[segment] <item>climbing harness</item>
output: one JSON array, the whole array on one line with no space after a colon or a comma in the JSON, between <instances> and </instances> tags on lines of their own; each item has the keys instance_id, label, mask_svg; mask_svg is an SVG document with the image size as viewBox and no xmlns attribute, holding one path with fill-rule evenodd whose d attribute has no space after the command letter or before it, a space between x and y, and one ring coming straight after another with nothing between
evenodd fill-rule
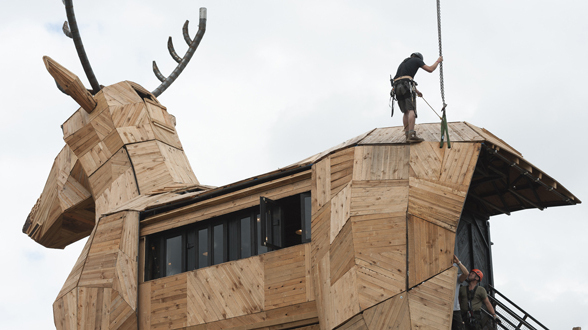
<instances>
[{"instance_id":1,"label":"climbing harness","mask_svg":"<svg viewBox=\"0 0 588 330\"><path fill-rule=\"evenodd\" d=\"M443 113L441 120L441 133L440 148L442 148L444 144L444 139L446 136L447 142L447 147L451 149L451 144L449 136L447 120L446 115L446 109L447 105L445 102L444 89L443 66L443 62L438 63L440 66L439 70L440 76L440 88L443 105L441 112ZM440 58L442 55L442 49L441 26L441 19L440 4L440 0L437 0L437 14L438 32L439 54Z\"/></svg>"}]
</instances>

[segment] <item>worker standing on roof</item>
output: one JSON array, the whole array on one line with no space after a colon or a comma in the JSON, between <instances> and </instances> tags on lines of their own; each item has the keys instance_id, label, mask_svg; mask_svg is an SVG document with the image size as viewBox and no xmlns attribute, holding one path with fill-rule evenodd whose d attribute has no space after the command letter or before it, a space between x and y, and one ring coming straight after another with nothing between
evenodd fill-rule
<instances>
[{"instance_id":1,"label":"worker standing on roof","mask_svg":"<svg viewBox=\"0 0 588 330\"><path fill-rule=\"evenodd\" d=\"M395 93L398 103L403 114L403 121L405 134L407 142L412 143L417 143L424 140L417 136L414 128L417 115L416 108L416 96L422 97L422 93L416 89L416 83L413 79L420 67L431 74L443 60L442 55L437 59L434 64L430 66L425 64L422 53L414 52L410 57L405 59L399 66L396 74L393 79L393 93Z\"/></svg>"},{"instance_id":2,"label":"worker standing on roof","mask_svg":"<svg viewBox=\"0 0 588 330\"><path fill-rule=\"evenodd\" d=\"M459 292L459 298L462 317L467 330L482 330L481 321L481 312L482 302L486 307L488 312L492 315L494 322L501 323L495 312L493 307L490 302L485 289L478 285L483 277L483 273L478 269L471 269L467 278L468 285L461 286Z\"/></svg>"}]
</instances>

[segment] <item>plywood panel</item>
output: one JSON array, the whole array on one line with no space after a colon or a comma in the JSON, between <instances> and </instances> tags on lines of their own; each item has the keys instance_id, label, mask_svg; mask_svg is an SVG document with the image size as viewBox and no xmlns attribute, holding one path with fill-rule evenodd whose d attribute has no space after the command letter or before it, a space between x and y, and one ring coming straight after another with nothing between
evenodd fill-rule
<instances>
[{"instance_id":1,"label":"plywood panel","mask_svg":"<svg viewBox=\"0 0 588 330\"><path fill-rule=\"evenodd\" d=\"M349 218L350 214L350 206L351 202L350 198L351 192L351 182L336 195L332 197L331 204L331 213L330 236L330 243L332 244L341 229L345 224Z\"/></svg>"},{"instance_id":2,"label":"plywood panel","mask_svg":"<svg viewBox=\"0 0 588 330\"><path fill-rule=\"evenodd\" d=\"M265 293L265 310L282 307L289 305L306 302L306 285L305 254L305 249L303 245L295 246L280 250L264 255L264 271Z\"/></svg>"},{"instance_id":3,"label":"plywood panel","mask_svg":"<svg viewBox=\"0 0 588 330\"><path fill-rule=\"evenodd\" d=\"M187 275L187 319L187 325L194 325L232 318L239 316L258 313L262 311L264 304L264 270L261 256L256 256L190 272Z\"/></svg>"},{"instance_id":4,"label":"plywood panel","mask_svg":"<svg viewBox=\"0 0 588 330\"><path fill-rule=\"evenodd\" d=\"M319 210L325 205L330 203L331 197L331 190L330 183L331 185L330 170L330 158L327 157L316 164L312 167L312 187L311 191L312 201L312 212L315 213Z\"/></svg>"},{"instance_id":5,"label":"plywood panel","mask_svg":"<svg viewBox=\"0 0 588 330\"><path fill-rule=\"evenodd\" d=\"M394 329L411 329L411 324L408 300L406 292L403 292L379 304L364 311L363 315L366 324L369 330Z\"/></svg>"},{"instance_id":6,"label":"plywood panel","mask_svg":"<svg viewBox=\"0 0 588 330\"><path fill-rule=\"evenodd\" d=\"M152 330L159 329L173 329L187 326L187 278L188 272L176 275L167 277L151 281L151 323L150 327Z\"/></svg>"},{"instance_id":7,"label":"plywood panel","mask_svg":"<svg viewBox=\"0 0 588 330\"><path fill-rule=\"evenodd\" d=\"M408 180L386 180L384 181L353 181L352 183L350 216L355 216L368 214L385 213L405 212L407 208L408 196Z\"/></svg>"},{"instance_id":8,"label":"plywood panel","mask_svg":"<svg viewBox=\"0 0 588 330\"><path fill-rule=\"evenodd\" d=\"M355 163L353 171L353 179L362 181L369 180L391 180L408 179L409 175L409 146L403 145L389 146L391 145L373 146L366 146L356 147L355 159Z\"/></svg>"},{"instance_id":9,"label":"plywood panel","mask_svg":"<svg viewBox=\"0 0 588 330\"><path fill-rule=\"evenodd\" d=\"M451 325L452 312L456 277L457 277L457 267L449 267L451 268L428 280L422 284L408 292L409 306L412 325L412 329L449 329Z\"/></svg>"},{"instance_id":10,"label":"plywood panel","mask_svg":"<svg viewBox=\"0 0 588 330\"><path fill-rule=\"evenodd\" d=\"M331 196L334 196L342 189L351 181L353 172L354 156L354 152L355 148L348 148L334 154L330 156L330 162L331 192Z\"/></svg>"},{"instance_id":11,"label":"plywood panel","mask_svg":"<svg viewBox=\"0 0 588 330\"><path fill-rule=\"evenodd\" d=\"M455 233L429 222L410 215L408 221L408 229L409 281L409 286L411 287L435 275L451 266L455 241Z\"/></svg>"},{"instance_id":12,"label":"plywood panel","mask_svg":"<svg viewBox=\"0 0 588 330\"><path fill-rule=\"evenodd\" d=\"M113 284L113 289L116 290L129 306L134 310L136 310L137 298L137 264L136 257L131 257L119 251L117 259L116 270L116 275Z\"/></svg>"},{"instance_id":13,"label":"plywood panel","mask_svg":"<svg viewBox=\"0 0 588 330\"><path fill-rule=\"evenodd\" d=\"M441 173L441 167L444 155L447 149L445 148L439 148L439 142L434 142L424 141L424 142L416 144L410 146L410 162L411 176L422 179L435 180L439 180Z\"/></svg>"},{"instance_id":14,"label":"plywood panel","mask_svg":"<svg viewBox=\"0 0 588 330\"><path fill-rule=\"evenodd\" d=\"M389 298L406 289L406 213L392 213L388 214L374 214L355 217L350 218L353 226L353 243L355 247L355 261L357 265L358 289L360 305L362 309L368 308Z\"/></svg>"},{"instance_id":15,"label":"plywood panel","mask_svg":"<svg viewBox=\"0 0 588 330\"><path fill-rule=\"evenodd\" d=\"M138 312L139 314L139 329L144 330L150 330L150 326L151 320L150 318L151 314L151 282L144 282L139 285L139 292L138 290L139 298Z\"/></svg>"},{"instance_id":16,"label":"plywood panel","mask_svg":"<svg viewBox=\"0 0 588 330\"><path fill-rule=\"evenodd\" d=\"M313 266L318 264L318 261L330 250L330 236L331 214L331 206L329 204L318 213L313 214L311 222L311 231L312 235L311 246L311 263Z\"/></svg>"},{"instance_id":17,"label":"plywood panel","mask_svg":"<svg viewBox=\"0 0 588 330\"><path fill-rule=\"evenodd\" d=\"M456 143L452 148L446 151L443 158L442 171L440 179L441 181L457 185L466 186L465 190L467 190L478 159L481 146L479 143L475 144L470 143L466 144Z\"/></svg>"},{"instance_id":18,"label":"plywood panel","mask_svg":"<svg viewBox=\"0 0 588 330\"><path fill-rule=\"evenodd\" d=\"M454 232L456 228L463 206L467 194L467 190L461 190L462 188L453 186L449 186L439 181L430 181L422 179L410 178L410 183L408 207L408 213L436 224Z\"/></svg>"},{"instance_id":19,"label":"plywood panel","mask_svg":"<svg viewBox=\"0 0 588 330\"><path fill-rule=\"evenodd\" d=\"M334 320L333 325L338 326L356 314L360 312L360 307L358 294L357 290L358 286L357 278L355 268L352 268L346 273L336 282L331 284L331 294L332 304L334 311Z\"/></svg>"},{"instance_id":20,"label":"plywood panel","mask_svg":"<svg viewBox=\"0 0 588 330\"><path fill-rule=\"evenodd\" d=\"M396 127L378 128L374 130L366 137L359 143L360 145L379 144L388 144L405 143L406 141L404 134L403 127Z\"/></svg>"},{"instance_id":21,"label":"plywood panel","mask_svg":"<svg viewBox=\"0 0 588 330\"><path fill-rule=\"evenodd\" d=\"M351 222L347 222L333 242L330 246L330 269L331 283L335 283L340 278L355 265L355 259L354 257L355 253L354 249Z\"/></svg>"},{"instance_id":22,"label":"plywood panel","mask_svg":"<svg viewBox=\"0 0 588 330\"><path fill-rule=\"evenodd\" d=\"M342 325L338 328L336 329L341 330L368 330L366 323L364 319L363 314L358 314Z\"/></svg>"},{"instance_id":23,"label":"plywood panel","mask_svg":"<svg viewBox=\"0 0 588 330\"><path fill-rule=\"evenodd\" d=\"M174 181L178 183L193 184L199 184L193 171L185 154L181 149L177 149L173 147L161 144L159 146L162 154L166 161L167 166Z\"/></svg>"},{"instance_id":24,"label":"plywood panel","mask_svg":"<svg viewBox=\"0 0 588 330\"><path fill-rule=\"evenodd\" d=\"M100 110L97 109L92 112L91 119L91 124L94 128L100 139L100 140L104 140L106 136L108 136L115 128L109 111L105 108Z\"/></svg>"},{"instance_id":25,"label":"plywood panel","mask_svg":"<svg viewBox=\"0 0 588 330\"><path fill-rule=\"evenodd\" d=\"M104 96L107 101L109 105L125 105L123 104L142 102L141 97L137 95L137 94L128 83L124 81L113 85L107 86L102 89Z\"/></svg>"}]
</instances>

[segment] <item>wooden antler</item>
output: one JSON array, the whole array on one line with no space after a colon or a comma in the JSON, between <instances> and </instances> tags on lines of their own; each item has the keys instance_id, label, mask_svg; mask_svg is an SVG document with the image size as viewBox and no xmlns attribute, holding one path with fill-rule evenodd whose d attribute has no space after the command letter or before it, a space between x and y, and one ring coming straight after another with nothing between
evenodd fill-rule
<instances>
[{"instance_id":1,"label":"wooden antler","mask_svg":"<svg viewBox=\"0 0 588 330\"><path fill-rule=\"evenodd\" d=\"M55 80L62 91L69 95L83 108L89 113L93 111L97 104L92 95L84 86L78 77L74 74L49 57L44 55L43 60L48 71Z\"/></svg>"},{"instance_id":2,"label":"wooden antler","mask_svg":"<svg viewBox=\"0 0 588 330\"><path fill-rule=\"evenodd\" d=\"M63 30L66 35L67 36L73 39L78 55L87 77L93 89L93 95L100 91L100 86L94 74L89 61L83 45L80 33L78 29L77 23L73 7L73 0L64 0L67 16L68 21L64 22ZM69 21L69 27L67 24Z\"/></svg>"},{"instance_id":3,"label":"wooden antler","mask_svg":"<svg viewBox=\"0 0 588 330\"><path fill-rule=\"evenodd\" d=\"M157 78L162 82L152 93L153 95L158 96L170 86L181 73L187 65L197 48L206 30L206 8L200 8L200 13L199 28L193 41L189 38L188 28L189 20L186 21L183 27L183 32L184 38L189 47L189 48L183 58L180 58L175 51L173 45L171 36L168 40L168 49L173 59L178 62L178 66L173 71L167 78L162 75L157 66L155 61L153 61L153 71Z\"/></svg>"}]
</instances>

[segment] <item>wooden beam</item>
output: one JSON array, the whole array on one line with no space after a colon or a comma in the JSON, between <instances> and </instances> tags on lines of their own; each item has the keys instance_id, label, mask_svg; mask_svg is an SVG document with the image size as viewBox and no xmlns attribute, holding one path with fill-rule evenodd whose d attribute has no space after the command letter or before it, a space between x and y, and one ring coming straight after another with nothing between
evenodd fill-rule
<instances>
[{"instance_id":1,"label":"wooden beam","mask_svg":"<svg viewBox=\"0 0 588 330\"><path fill-rule=\"evenodd\" d=\"M48 71L55 80L58 85L69 95L83 108L90 114L95 109L97 104L92 95L84 86L79 78L74 74L48 56L44 56L43 60Z\"/></svg>"}]
</instances>

